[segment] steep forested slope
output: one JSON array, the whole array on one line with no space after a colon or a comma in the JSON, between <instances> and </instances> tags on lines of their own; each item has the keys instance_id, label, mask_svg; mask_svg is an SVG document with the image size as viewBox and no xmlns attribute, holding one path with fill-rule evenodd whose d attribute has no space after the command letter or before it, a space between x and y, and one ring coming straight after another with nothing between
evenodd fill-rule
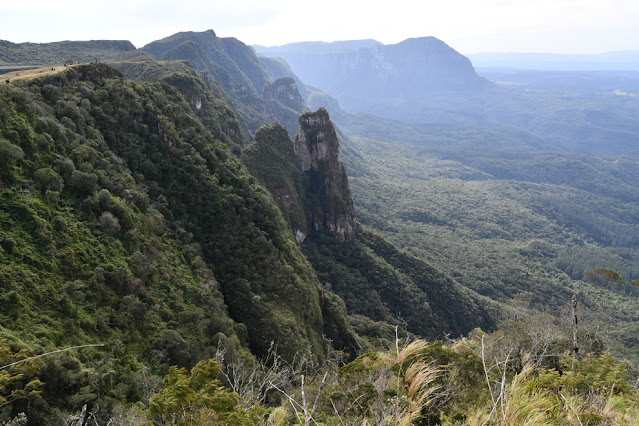
<instances>
[{"instance_id":1,"label":"steep forested slope","mask_svg":"<svg viewBox=\"0 0 639 426\"><path fill-rule=\"evenodd\" d=\"M276 124L262 127L256 134L256 142L243 153L242 160L253 174L267 187L284 213L304 252L315 269L322 283L343 298L348 312L354 317L354 326L362 335L388 337L388 324L402 324L409 332L432 338L442 337L447 334L461 335L478 326L492 330L500 316L497 305L469 291L421 260L399 250L379 236L359 226L354 219L354 210L344 168L338 158L339 140L325 109L316 112L304 114L300 119L300 126L294 144L283 128Z\"/></svg>"},{"instance_id":2,"label":"steep forested slope","mask_svg":"<svg viewBox=\"0 0 639 426\"><path fill-rule=\"evenodd\" d=\"M163 79L171 85L179 90L193 111L208 130L222 142L230 147L234 153L240 153L243 145L249 140L250 136L245 124L239 119L237 110L233 106L230 98L208 72L204 72L199 76L188 61L148 61L146 62L122 62L109 64L121 72L126 79L137 81L149 81L159 79Z\"/></svg>"},{"instance_id":3,"label":"steep forested slope","mask_svg":"<svg viewBox=\"0 0 639 426\"><path fill-rule=\"evenodd\" d=\"M321 314L327 298L312 269L297 246L277 208L226 147L203 126L181 94L165 81L141 84L126 81L112 68L98 64L77 67L55 76L0 88L1 212L0 256L2 313L0 326L5 363L13 357L12 353L35 354L77 344L100 343L106 346L48 360L27 376L41 380L22 401L8 407L8 415L24 411L46 415L53 407L74 411L87 403L108 407L119 401L135 401L147 394L144 387L171 364L191 366L198 360L212 356L219 341L231 348L249 347L256 354L265 353L274 340L285 358L304 350L321 360L327 347L322 330L336 327ZM345 321L334 311L333 321ZM346 328L344 341L353 340ZM98 378L107 373L109 384Z\"/></svg>"},{"instance_id":4,"label":"steep forested slope","mask_svg":"<svg viewBox=\"0 0 639 426\"><path fill-rule=\"evenodd\" d=\"M203 78L209 86L219 84L230 97L242 120L251 132L255 132L262 124L273 121L279 121L287 127L290 134L294 135L297 125L297 117L304 111L303 102L290 103L286 99L301 98L296 81L282 81L281 71L276 78L270 74L251 48L235 38L220 38L211 30L203 32L182 32L146 45L141 49L151 54L156 60L188 60L199 74L204 71L210 74L211 79ZM278 86L279 92L272 91L274 83ZM216 92L212 86L211 91Z\"/></svg>"}]
</instances>

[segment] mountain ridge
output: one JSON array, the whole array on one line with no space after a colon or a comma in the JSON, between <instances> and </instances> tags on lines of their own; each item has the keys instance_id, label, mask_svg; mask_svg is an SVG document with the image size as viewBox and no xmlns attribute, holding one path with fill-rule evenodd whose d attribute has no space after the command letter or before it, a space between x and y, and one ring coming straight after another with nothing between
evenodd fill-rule
<instances>
[{"instance_id":1,"label":"mountain ridge","mask_svg":"<svg viewBox=\"0 0 639 426\"><path fill-rule=\"evenodd\" d=\"M201 32L181 32L146 45L141 50L149 53L157 59L168 60L189 60L198 73L207 71L231 98L244 127L252 134L267 121L279 121L287 127L290 134L294 136L297 126L297 116L304 112L304 106L299 102L300 94L290 94L298 100L293 104L285 100L283 104L271 93L264 93L265 87L272 88L277 79L272 77L251 48L234 38L218 38L213 30ZM288 93L300 89L296 86L288 84Z\"/></svg>"},{"instance_id":2,"label":"mountain ridge","mask_svg":"<svg viewBox=\"0 0 639 426\"><path fill-rule=\"evenodd\" d=\"M487 82L476 74L469 60L435 37L419 37L405 40L396 44L385 45L373 40L355 41L343 41L330 43L310 42L273 47L253 46L259 54L271 57L280 57L286 61L297 75L308 85L315 86L336 97L346 110L362 110L362 99L373 96L382 99L399 95L423 97L432 92L475 90L486 86ZM413 67L419 67L419 73L415 73Z\"/></svg>"}]
</instances>

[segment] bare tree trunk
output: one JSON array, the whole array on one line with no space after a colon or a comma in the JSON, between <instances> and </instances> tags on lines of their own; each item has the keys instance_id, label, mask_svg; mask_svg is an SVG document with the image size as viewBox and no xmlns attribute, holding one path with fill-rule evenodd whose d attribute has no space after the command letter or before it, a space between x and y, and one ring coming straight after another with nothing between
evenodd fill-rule
<instances>
[{"instance_id":1,"label":"bare tree trunk","mask_svg":"<svg viewBox=\"0 0 639 426\"><path fill-rule=\"evenodd\" d=\"M305 391L305 385L304 381L305 377L304 375L301 375L301 388L302 404L302 408L304 413L305 421L305 426L309 426L310 424L310 418L308 414L308 410L307 405Z\"/></svg>"},{"instance_id":2,"label":"bare tree trunk","mask_svg":"<svg viewBox=\"0 0 639 426\"><path fill-rule=\"evenodd\" d=\"M573 365L574 367L574 362L578 357L578 350L579 352L577 333L578 320L576 315L577 299L576 294L573 294L572 299L572 315L573 337Z\"/></svg>"},{"instance_id":3,"label":"bare tree trunk","mask_svg":"<svg viewBox=\"0 0 639 426\"><path fill-rule=\"evenodd\" d=\"M77 426L84 426L85 422L87 408L87 404L84 404L81 411L77 424Z\"/></svg>"}]
</instances>

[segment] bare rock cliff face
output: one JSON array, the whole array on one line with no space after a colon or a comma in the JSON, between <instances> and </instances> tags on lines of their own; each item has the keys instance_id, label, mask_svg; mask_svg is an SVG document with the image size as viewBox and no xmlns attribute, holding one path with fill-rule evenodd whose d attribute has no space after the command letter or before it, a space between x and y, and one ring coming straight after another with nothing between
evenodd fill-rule
<instances>
[{"instance_id":1,"label":"bare rock cliff face","mask_svg":"<svg viewBox=\"0 0 639 426\"><path fill-rule=\"evenodd\" d=\"M355 215L346 173L345 169L338 157L339 145L337 134L327 112L323 107L317 111L303 114L299 120L299 126L295 139L295 152L306 182L306 214L309 225L316 231L327 231L337 234L342 240L349 240L353 236Z\"/></svg>"}]
</instances>

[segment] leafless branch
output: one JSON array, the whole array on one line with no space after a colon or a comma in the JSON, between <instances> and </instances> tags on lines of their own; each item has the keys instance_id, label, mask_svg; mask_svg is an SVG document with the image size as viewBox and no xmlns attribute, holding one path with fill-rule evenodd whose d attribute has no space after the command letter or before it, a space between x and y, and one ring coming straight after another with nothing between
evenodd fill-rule
<instances>
[{"instance_id":1,"label":"leafless branch","mask_svg":"<svg viewBox=\"0 0 639 426\"><path fill-rule=\"evenodd\" d=\"M89 347L103 347L105 344L88 344L86 345L81 345L53 351L45 353L40 355L29 357L19 361L5 365L0 367L0 370L10 368L18 364L32 360L50 355L67 351L74 349Z\"/></svg>"}]
</instances>

